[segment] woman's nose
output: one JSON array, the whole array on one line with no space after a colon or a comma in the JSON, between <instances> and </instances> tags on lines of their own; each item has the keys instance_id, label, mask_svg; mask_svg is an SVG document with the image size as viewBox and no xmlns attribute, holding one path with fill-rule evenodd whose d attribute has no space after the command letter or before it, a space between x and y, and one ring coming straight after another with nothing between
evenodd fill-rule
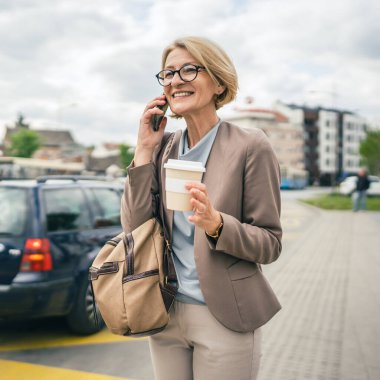
<instances>
[{"instance_id":1,"label":"woman's nose","mask_svg":"<svg viewBox=\"0 0 380 380\"><path fill-rule=\"evenodd\" d=\"M173 86L184 83L184 82L181 77L180 78L179 72L175 72L171 82L172 87Z\"/></svg>"}]
</instances>

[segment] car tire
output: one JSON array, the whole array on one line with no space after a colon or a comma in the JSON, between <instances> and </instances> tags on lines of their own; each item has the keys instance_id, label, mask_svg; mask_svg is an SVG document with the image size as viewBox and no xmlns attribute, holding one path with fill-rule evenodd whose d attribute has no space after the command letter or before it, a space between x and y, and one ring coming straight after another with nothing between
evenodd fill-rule
<instances>
[{"instance_id":1,"label":"car tire","mask_svg":"<svg viewBox=\"0 0 380 380\"><path fill-rule=\"evenodd\" d=\"M100 331L104 326L104 322L97 307L96 308L97 317L98 323L96 323L94 313L94 305L91 287L86 275L83 275L80 281L75 302L69 314L67 315L66 320L70 330L78 334L85 335L92 334Z\"/></svg>"}]
</instances>

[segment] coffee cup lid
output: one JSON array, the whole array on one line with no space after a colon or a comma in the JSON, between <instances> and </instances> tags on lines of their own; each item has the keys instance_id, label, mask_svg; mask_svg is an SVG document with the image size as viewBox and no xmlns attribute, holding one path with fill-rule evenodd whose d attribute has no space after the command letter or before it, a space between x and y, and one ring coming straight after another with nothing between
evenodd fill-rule
<instances>
[{"instance_id":1,"label":"coffee cup lid","mask_svg":"<svg viewBox=\"0 0 380 380\"><path fill-rule=\"evenodd\" d=\"M206 170L203 166L202 162L192 161L169 159L167 163L163 164L165 169L184 170L190 171L205 172Z\"/></svg>"}]
</instances>

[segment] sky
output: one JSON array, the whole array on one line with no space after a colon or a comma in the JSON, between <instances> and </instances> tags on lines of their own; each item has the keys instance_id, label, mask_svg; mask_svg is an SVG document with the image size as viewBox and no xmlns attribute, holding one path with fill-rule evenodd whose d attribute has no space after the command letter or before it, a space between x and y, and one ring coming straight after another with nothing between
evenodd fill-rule
<instances>
[{"instance_id":1,"label":"sky","mask_svg":"<svg viewBox=\"0 0 380 380\"><path fill-rule=\"evenodd\" d=\"M270 107L277 100L290 103L339 108L356 112L371 121L380 119L380 1L376 0L286 0L61 0L0 0L0 141L4 135L4 125L12 125L21 112L33 129L70 129L78 142L84 145L99 145L104 142L135 144L141 114L147 102L163 92L154 75L160 70L161 51L176 38L187 35L195 35L209 38L221 46L233 60L239 77L239 91L236 101L219 110L221 118L246 101L246 97L253 97L255 107ZM183 126L183 122L169 119L168 129L174 129Z\"/></svg>"}]
</instances>

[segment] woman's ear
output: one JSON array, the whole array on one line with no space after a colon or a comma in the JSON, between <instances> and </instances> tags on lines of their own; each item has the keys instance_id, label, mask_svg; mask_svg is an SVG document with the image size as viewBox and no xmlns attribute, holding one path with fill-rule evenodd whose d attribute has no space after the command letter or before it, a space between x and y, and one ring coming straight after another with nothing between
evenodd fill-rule
<instances>
[{"instance_id":1,"label":"woman's ear","mask_svg":"<svg viewBox=\"0 0 380 380\"><path fill-rule=\"evenodd\" d=\"M218 96L222 94L225 90L225 86L221 85L222 84L218 84L217 87L216 93Z\"/></svg>"}]
</instances>

